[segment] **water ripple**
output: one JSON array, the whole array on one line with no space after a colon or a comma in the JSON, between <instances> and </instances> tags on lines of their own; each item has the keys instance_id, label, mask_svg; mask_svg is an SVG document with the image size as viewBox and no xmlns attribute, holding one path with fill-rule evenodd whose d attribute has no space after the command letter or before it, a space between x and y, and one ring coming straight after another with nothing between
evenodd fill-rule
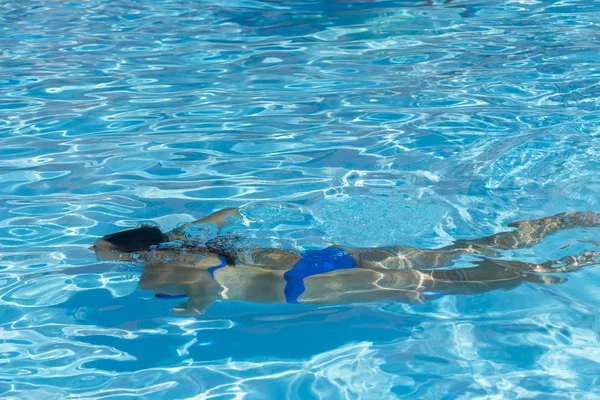
<instances>
[{"instance_id":1,"label":"water ripple","mask_svg":"<svg viewBox=\"0 0 600 400\"><path fill-rule=\"evenodd\" d=\"M38 0L27 2L5 1L0 7L1 64L0 89L0 215L0 395L9 398L365 398L598 397L599 270L595 266L571 275L565 284L462 297L443 297L424 305L377 304L315 308L216 304L207 315L193 319L172 317L169 304L136 289L140 268L96 262L87 248L99 236L145 222L172 228L223 207L241 206L247 222L229 229L244 234L253 244L308 248L335 243L358 246L401 244L430 247L503 230L508 222L572 210L599 211L600 155L597 30L600 6L594 2L548 0L468 3L463 1L298 1L293 3L246 0L77 1ZM593 229L558 235L531 249L510 255L518 259L548 260L571 254L577 240L598 240Z\"/></svg>"}]
</instances>

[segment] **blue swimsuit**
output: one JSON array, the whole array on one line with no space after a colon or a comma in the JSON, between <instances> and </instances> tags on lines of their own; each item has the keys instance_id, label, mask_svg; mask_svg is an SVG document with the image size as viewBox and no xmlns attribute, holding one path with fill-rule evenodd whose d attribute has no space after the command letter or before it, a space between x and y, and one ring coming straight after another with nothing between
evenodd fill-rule
<instances>
[{"instance_id":1,"label":"blue swimsuit","mask_svg":"<svg viewBox=\"0 0 600 400\"><path fill-rule=\"evenodd\" d=\"M305 290L303 279L307 277L320 274L342 269L350 269L355 267L355 261L347 251L338 247L333 246L319 250L309 250L301 253L301 259L289 270L283 275L286 283L284 294L288 303L298 303L298 298ZM223 256L218 256L222 263L206 270L214 277L214 271L227 265L227 261ZM188 297L185 295L180 295L172 296L159 293L154 296L163 299L174 299Z\"/></svg>"},{"instance_id":2,"label":"blue swimsuit","mask_svg":"<svg viewBox=\"0 0 600 400\"><path fill-rule=\"evenodd\" d=\"M337 270L342 269L350 269L355 267L355 261L346 250L334 246L319 250L309 250L301 253L301 259L289 270L283 275L287 283L285 290L285 295L287 303L298 303L298 298L305 290L303 279L307 277Z\"/></svg>"}]
</instances>

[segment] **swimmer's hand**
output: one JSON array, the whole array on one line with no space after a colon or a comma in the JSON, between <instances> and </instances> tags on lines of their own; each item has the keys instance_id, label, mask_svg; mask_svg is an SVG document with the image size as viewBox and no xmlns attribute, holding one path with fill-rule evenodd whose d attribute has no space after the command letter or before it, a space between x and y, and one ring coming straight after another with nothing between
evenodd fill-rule
<instances>
[{"instance_id":1,"label":"swimmer's hand","mask_svg":"<svg viewBox=\"0 0 600 400\"><path fill-rule=\"evenodd\" d=\"M200 315L204 314L206 310L214 301L214 299L205 299L209 301L201 302L190 300L183 302L178 303L172 310L174 314L179 315Z\"/></svg>"},{"instance_id":2,"label":"swimmer's hand","mask_svg":"<svg viewBox=\"0 0 600 400\"><path fill-rule=\"evenodd\" d=\"M202 273L198 275L194 282L186 285L185 292L189 300L178 303L172 310L174 314L181 315L200 315L205 313L205 312L214 302L218 298L222 288L206 271L202 271Z\"/></svg>"}]
</instances>

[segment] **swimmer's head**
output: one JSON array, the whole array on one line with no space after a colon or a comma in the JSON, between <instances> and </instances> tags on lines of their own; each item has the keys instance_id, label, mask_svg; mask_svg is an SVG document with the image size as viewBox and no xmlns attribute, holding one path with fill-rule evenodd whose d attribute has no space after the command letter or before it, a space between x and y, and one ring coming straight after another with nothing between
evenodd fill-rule
<instances>
[{"instance_id":1,"label":"swimmer's head","mask_svg":"<svg viewBox=\"0 0 600 400\"><path fill-rule=\"evenodd\" d=\"M97 240L90 249L94 250L99 260L108 260L123 259L124 253L132 253L147 250L152 246L155 246L168 241L168 237L161 232L159 228L150 226L144 226L139 228L127 230L107 235Z\"/></svg>"}]
</instances>

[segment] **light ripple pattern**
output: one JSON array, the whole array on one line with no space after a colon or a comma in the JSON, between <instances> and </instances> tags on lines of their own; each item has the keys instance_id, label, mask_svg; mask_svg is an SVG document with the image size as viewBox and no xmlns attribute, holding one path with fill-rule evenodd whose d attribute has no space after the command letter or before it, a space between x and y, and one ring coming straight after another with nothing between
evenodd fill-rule
<instances>
[{"instance_id":1,"label":"light ripple pattern","mask_svg":"<svg viewBox=\"0 0 600 400\"><path fill-rule=\"evenodd\" d=\"M325 399L418 398L441 399L600 399L600 267L592 266L570 274L565 284L550 286L523 285L513 290L465 296L445 296L421 305L375 303L325 307L217 303L200 317L174 317L171 301L159 301L137 288L141 266L97 262L87 248L99 236L147 222L169 229L224 207L241 206L246 220L229 228L256 245L308 249L335 243L360 247L401 244L430 248L502 231L508 222L572 211L600 211L600 52L600 2L580 0L398 1L110 0L7 0L0 4L0 312L0 396L9 399ZM559 233L528 250L506 252L505 256L526 261L554 260L589 248L582 241L598 241L598 229L580 229Z\"/></svg>"}]
</instances>

